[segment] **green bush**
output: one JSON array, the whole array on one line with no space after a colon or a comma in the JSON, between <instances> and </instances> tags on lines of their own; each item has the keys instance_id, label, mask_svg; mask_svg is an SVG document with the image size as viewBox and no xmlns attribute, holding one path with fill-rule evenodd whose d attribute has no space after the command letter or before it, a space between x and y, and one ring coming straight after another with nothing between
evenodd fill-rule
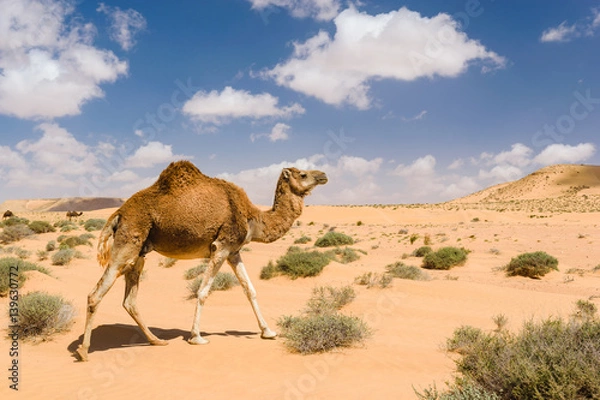
<instances>
[{"instance_id":1,"label":"green bush","mask_svg":"<svg viewBox=\"0 0 600 400\"><path fill-rule=\"evenodd\" d=\"M28 219L15 216L12 216L0 222L0 226L5 227L19 225L26 225L30 222L29 221Z\"/></svg>"},{"instance_id":2,"label":"green bush","mask_svg":"<svg viewBox=\"0 0 600 400\"><path fill-rule=\"evenodd\" d=\"M63 266L69 264L73 258L82 258L82 254L79 252L71 248L62 248L52 255L51 260L52 265L58 265Z\"/></svg>"},{"instance_id":3,"label":"green bush","mask_svg":"<svg viewBox=\"0 0 600 400\"><path fill-rule=\"evenodd\" d=\"M430 279L429 275L419 268L415 266L410 266L405 264L401 262L396 262L396 263L385 266L386 273L395 278L405 279L412 280L428 280Z\"/></svg>"},{"instance_id":4,"label":"green bush","mask_svg":"<svg viewBox=\"0 0 600 400\"><path fill-rule=\"evenodd\" d=\"M275 274L283 274L288 276L293 279L300 277L317 276L331 260L331 256L317 251L302 251L298 246L293 246L288 249L287 253L278 259L274 267L267 265L266 267L269 273L265 272L264 276L275 276ZM264 274L261 271L261 276Z\"/></svg>"},{"instance_id":5,"label":"green bush","mask_svg":"<svg viewBox=\"0 0 600 400\"><path fill-rule=\"evenodd\" d=\"M355 292L351 287L347 286L339 289L331 287L321 287L313 289L313 296L309 299L305 311L299 316L282 316L277 323L281 330L281 335L284 339L284 343L291 351L306 354L328 351L340 347L348 347L361 342L369 336L371 332L366 324L360 318L343 315L337 311L355 298Z\"/></svg>"},{"instance_id":6,"label":"green bush","mask_svg":"<svg viewBox=\"0 0 600 400\"><path fill-rule=\"evenodd\" d=\"M52 251L56 250L56 241L52 240L46 244L45 250L49 252Z\"/></svg>"},{"instance_id":7,"label":"green bush","mask_svg":"<svg viewBox=\"0 0 600 400\"><path fill-rule=\"evenodd\" d=\"M66 220L62 220L55 223L54 222L54 227L60 228L61 233L62 232L68 232L77 229L78 227L76 224L71 221Z\"/></svg>"},{"instance_id":8,"label":"green bush","mask_svg":"<svg viewBox=\"0 0 600 400\"><path fill-rule=\"evenodd\" d=\"M18 241L26 237L33 235L34 231L30 229L27 225L23 224L17 224L5 226L0 234L0 243L6 244Z\"/></svg>"},{"instance_id":9,"label":"green bush","mask_svg":"<svg viewBox=\"0 0 600 400\"><path fill-rule=\"evenodd\" d=\"M269 261L267 265L268 266L263 267L261 270L259 278L263 280L268 280L280 274L275 264L271 261Z\"/></svg>"},{"instance_id":10,"label":"green bush","mask_svg":"<svg viewBox=\"0 0 600 400\"><path fill-rule=\"evenodd\" d=\"M218 272L215 276L210 291L225 291L231 288L240 284L234 274L223 272ZM189 299L197 297L197 293L201 286L203 279L202 277L196 277L188 286L190 293Z\"/></svg>"},{"instance_id":11,"label":"green bush","mask_svg":"<svg viewBox=\"0 0 600 400\"><path fill-rule=\"evenodd\" d=\"M429 246L422 246L417 249L413 251L412 255L416 257L423 257L432 252L433 252L432 248Z\"/></svg>"},{"instance_id":12,"label":"green bush","mask_svg":"<svg viewBox=\"0 0 600 400\"><path fill-rule=\"evenodd\" d=\"M558 270L558 260L544 252L538 251L539 252L525 253L511 259L508 265L505 267L507 276L523 276L538 279L553 270Z\"/></svg>"},{"instance_id":13,"label":"green bush","mask_svg":"<svg viewBox=\"0 0 600 400\"><path fill-rule=\"evenodd\" d=\"M35 220L37 221L33 221L28 224L29 228L34 232L38 234L50 232L55 232L56 230L49 222L45 221Z\"/></svg>"},{"instance_id":14,"label":"green bush","mask_svg":"<svg viewBox=\"0 0 600 400\"><path fill-rule=\"evenodd\" d=\"M106 220L104 219L89 219L85 221L84 225L84 229L87 231L92 231L101 230L104 226L106 224Z\"/></svg>"},{"instance_id":15,"label":"green bush","mask_svg":"<svg viewBox=\"0 0 600 400\"><path fill-rule=\"evenodd\" d=\"M529 321L524 324L520 332L514 334L503 330L488 333L472 327L460 327L447 342L447 350L458 353L460 357L455 361L459 375L456 379L456 386L461 387L468 384L481 388L488 393L494 393L503 399L600 399L600 322L596 317L581 321L572 318L566 322L562 319L550 318L539 322Z\"/></svg>"},{"instance_id":16,"label":"green bush","mask_svg":"<svg viewBox=\"0 0 600 400\"><path fill-rule=\"evenodd\" d=\"M357 250L347 247L340 249L342 248L337 248L333 250L328 251L326 254L331 257L331 259L339 262L343 264L347 264L360 259L360 255L359 255Z\"/></svg>"},{"instance_id":17,"label":"green bush","mask_svg":"<svg viewBox=\"0 0 600 400\"><path fill-rule=\"evenodd\" d=\"M428 253L423 259L423 268L430 269L447 270L455 266L461 265L466 262L468 253L464 248L450 247L444 247L434 252Z\"/></svg>"},{"instance_id":18,"label":"green bush","mask_svg":"<svg viewBox=\"0 0 600 400\"><path fill-rule=\"evenodd\" d=\"M327 247L345 245L350 245L354 244L354 240L349 236L345 234L333 231L330 231L320 238L315 242L315 246L320 247Z\"/></svg>"},{"instance_id":19,"label":"green bush","mask_svg":"<svg viewBox=\"0 0 600 400\"><path fill-rule=\"evenodd\" d=\"M369 288L375 287L384 288L391 286L393 278L390 274L381 274L374 272L367 272L355 278L354 282L359 285L363 285Z\"/></svg>"},{"instance_id":20,"label":"green bush","mask_svg":"<svg viewBox=\"0 0 600 400\"><path fill-rule=\"evenodd\" d=\"M26 280L26 276L23 272L35 270L50 276L50 272L45 268L36 264L12 257L0 258L0 297L6 296L10 288L11 276L14 283L16 281L18 289L22 286Z\"/></svg>"},{"instance_id":21,"label":"green bush","mask_svg":"<svg viewBox=\"0 0 600 400\"><path fill-rule=\"evenodd\" d=\"M204 273L207 267L207 264L203 263L195 267L193 267L185 271L184 275L184 279L189 280L193 279L199 276Z\"/></svg>"},{"instance_id":22,"label":"green bush","mask_svg":"<svg viewBox=\"0 0 600 400\"><path fill-rule=\"evenodd\" d=\"M20 337L40 336L46 336L67 330L74 316L74 307L68 302L61 297L52 295L42 292L32 292L20 297L18 301L18 310L17 327Z\"/></svg>"},{"instance_id":23,"label":"green bush","mask_svg":"<svg viewBox=\"0 0 600 400\"><path fill-rule=\"evenodd\" d=\"M308 243L312 240L310 237L303 235L303 236L299 238L294 241L294 244L304 244Z\"/></svg>"},{"instance_id":24,"label":"green bush","mask_svg":"<svg viewBox=\"0 0 600 400\"><path fill-rule=\"evenodd\" d=\"M502 400L499 396L494 393L490 393L479 387L471 384L465 384L461 386L455 385L449 385L449 391L440 394L435 386L425 389L422 394L415 390L418 399L425 400Z\"/></svg>"},{"instance_id":25,"label":"green bush","mask_svg":"<svg viewBox=\"0 0 600 400\"><path fill-rule=\"evenodd\" d=\"M72 236L60 235L57 240L59 241L60 245L59 247L63 249L68 248L73 248L82 245L93 246L89 239L91 238L90 234L83 234L78 236Z\"/></svg>"}]
</instances>

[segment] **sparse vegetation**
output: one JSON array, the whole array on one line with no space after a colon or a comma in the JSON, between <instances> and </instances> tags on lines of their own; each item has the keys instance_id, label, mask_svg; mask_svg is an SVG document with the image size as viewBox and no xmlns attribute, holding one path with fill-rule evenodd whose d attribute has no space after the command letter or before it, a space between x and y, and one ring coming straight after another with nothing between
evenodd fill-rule
<instances>
[{"instance_id":1,"label":"sparse vegetation","mask_svg":"<svg viewBox=\"0 0 600 400\"><path fill-rule=\"evenodd\" d=\"M0 297L6 296L9 291L11 283L11 271L12 273L12 282L16 282L17 288L21 288L26 280L26 275L23 273L27 271L36 270L45 274L50 275L49 271L45 268L36 264L12 257L0 258Z\"/></svg>"},{"instance_id":2,"label":"sparse vegetation","mask_svg":"<svg viewBox=\"0 0 600 400\"><path fill-rule=\"evenodd\" d=\"M423 268L430 269L447 270L455 266L463 265L466 261L468 252L463 248L449 246L441 248L437 251L426 254L423 260Z\"/></svg>"},{"instance_id":3,"label":"sparse vegetation","mask_svg":"<svg viewBox=\"0 0 600 400\"><path fill-rule=\"evenodd\" d=\"M52 240L46 244L45 250L49 252L52 251L56 250L56 241Z\"/></svg>"},{"instance_id":4,"label":"sparse vegetation","mask_svg":"<svg viewBox=\"0 0 600 400\"><path fill-rule=\"evenodd\" d=\"M409 240L411 245L415 243L414 242L419 238L419 235L415 233L413 234L411 234Z\"/></svg>"},{"instance_id":5,"label":"sparse vegetation","mask_svg":"<svg viewBox=\"0 0 600 400\"><path fill-rule=\"evenodd\" d=\"M66 220L62 220L55 223L54 222L54 227L60 228L60 232L69 232L78 228L76 224L71 221Z\"/></svg>"},{"instance_id":6,"label":"sparse vegetation","mask_svg":"<svg viewBox=\"0 0 600 400\"><path fill-rule=\"evenodd\" d=\"M326 253L328 255L334 260L339 262L345 264L356 261L356 260L360 259L360 255L357 253L361 250L356 250L352 248L346 247L342 249L341 248L337 248Z\"/></svg>"},{"instance_id":7,"label":"sparse vegetation","mask_svg":"<svg viewBox=\"0 0 600 400\"><path fill-rule=\"evenodd\" d=\"M207 264L203 263L195 267L193 267L185 271L184 275L184 279L189 280L193 279L199 276L203 273L204 273L207 267Z\"/></svg>"},{"instance_id":8,"label":"sparse vegetation","mask_svg":"<svg viewBox=\"0 0 600 400\"><path fill-rule=\"evenodd\" d=\"M317 276L322 270L332 259L330 255L316 251L304 251L296 246L291 246L285 254L277 260L275 264L269 263L261 272L261 279L268 279L280 274L288 275L290 278L295 279L299 277Z\"/></svg>"},{"instance_id":9,"label":"sparse vegetation","mask_svg":"<svg viewBox=\"0 0 600 400\"><path fill-rule=\"evenodd\" d=\"M59 248L61 249L70 248L74 248L78 246L83 245L92 246L90 239L94 237L93 234L85 233L78 236L74 235L70 236L65 235L61 235L56 239L60 242Z\"/></svg>"},{"instance_id":10,"label":"sparse vegetation","mask_svg":"<svg viewBox=\"0 0 600 400\"><path fill-rule=\"evenodd\" d=\"M294 244L304 244L309 243L312 239L309 237L304 235L294 241Z\"/></svg>"},{"instance_id":11,"label":"sparse vegetation","mask_svg":"<svg viewBox=\"0 0 600 400\"><path fill-rule=\"evenodd\" d=\"M377 287L382 288L386 288L391 286L393 278L390 274L382 274L375 272L368 272L363 274L356 277L354 281L355 284L362 285L366 286L368 288Z\"/></svg>"},{"instance_id":12,"label":"sparse vegetation","mask_svg":"<svg viewBox=\"0 0 600 400\"><path fill-rule=\"evenodd\" d=\"M233 274L225 272L218 272L215 276L210 291L225 291L239 284L239 282ZM188 288L191 293L189 298L196 298L198 290L201 286L203 279L202 277L196 277L188 286Z\"/></svg>"},{"instance_id":13,"label":"sparse vegetation","mask_svg":"<svg viewBox=\"0 0 600 400\"><path fill-rule=\"evenodd\" d=\"M43 339L52 334L68 330L75 313L74 308L71 304L59 296L52 295L42 292L33 292L21 296L18 301L18 307L19 311L16 324L20 337L29 337L42 336Z\"/></svg>"},{"instance_id":14,"label":"sparse vegetation","mask_svg":"<svg viewBox=\"0 0 600 400\"><path fill-rule=\"evenodd\" d=\"M422 246L413 251L412 255L416 257L423 257L433 251L431 247L429 246Z\"/></svg>"},{"instance_id":15,"label":"sparse vegetation","mask_svg":"<svg viewBox=\"0 0 600 400\"><path fill-rule=\"evenodd\" d=\"M397 263L387 265L385 268L386 269L386 273L395 278L413 280L429 280L430 278L428 274L421 269L415 266L410 266L405 264L401 262L395 262Z\"/></svg>"},{"instance_id":16,"label":"sparse vegetation","mask_svg":"<svg viewBox=\"0 0 600 400\"><path fill-rule=\"evenodd\" d=\"M104 226L106 224L106 220L104 219L90 219L86 220L83 226L86 231L92 231L101 230Z\"/></svg>"},{"instance_id":17,"label":"sparse vegetation","mask_svg":"<svg viewBox=\"0 0 600 400\"><path fill-rule=\"evenodd\" d=\"M281 330L281 335L285 340L285 344L291 351L306 354L329 351L338 347L348 347L364 341L370 334L370 330L361 319L341 314L337 311L354 298L354 291L350 286L339 289L329 287L321 287L313 289L313 296L308 302L307 309L299 316L282 316L277 323Z\"/></svg>"},{"instance_id":18,"label":"sparse vegetation","mask_svg":"<svg viewBox=\"0 0 600 400\"><path fill-rule=\"evenodd\" d=\"M49 222L45 221L35 220L37 221L33 221L28 224L29 228L34 232L38 234L50 232L55 232L56 230Z\"/></svg>"},{"instance_id":19,"label":"sparse vegetation","mask_svg":"<svg viewBox=\"0 0 600 400\"><path fill-rule=\"evenodd\" d=\"M163 257L159 262L159 267L164 268L169 268L173 267L178 260L174 258L167 257Z\"/></svg>"},{"instance_id":20,"label":"sparse vegetation","mask_svg":"<svg viewBox=\"0 0 600 400\"><path fill-rule=\"evenodd\" d=\"M516 257L512 258L508 265L505 268L507 276L520 276L529 277L534 279L538 279L553 270L558 270L558 260L555 258L542 251L530 253L524 253Z\"/></svg>"},{"instance_id":21,"label":"sparse vegetation","mask_svg":"<svg viewBox=\"0 0 600 400\"><path fill-rule=\"evenodd\" d=\"M34 231L30 229L27 225L23 224L6 225L0 235L0 243L6 244L18 241L26 237L33 235Z\"/></svg>"},{"instance_id":22,"label":"sparse vegetation","mask_svg":"<svg viewBox=\"0 0 600 400\"><path fill-rule=\"evenodd\" d=\"M339 232L331 231L325 234L325 235L321 237L315 242L315 246L320 247L328 247L346 245L350 245L354 244L353 238L345 234Z\"/></svg>"},{"instance_id":23,"label":"sparse vegetation","mask_svg":"<svg viewBox=\"0 0 600 400\"><path fill-rule=\"evenodd\" d=\"M56 265L63 266L68 264L75 258L83 258L83 256L80 252L68 247L66 248L62 248L52 255L51 260L52 265Z\"/></svg>"}]
</instances>

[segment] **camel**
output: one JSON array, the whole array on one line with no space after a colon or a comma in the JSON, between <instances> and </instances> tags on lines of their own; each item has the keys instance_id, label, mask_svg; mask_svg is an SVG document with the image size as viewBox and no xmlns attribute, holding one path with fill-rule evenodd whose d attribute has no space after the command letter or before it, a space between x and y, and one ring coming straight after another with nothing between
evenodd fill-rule
<instances>
[{"instance_id":1,"label":"camel","mask_svg":"<svg viewBox=\"0 0 600 400\"><path fill-rule=\"evenodd\" d=\"M71 221L73 217L78 217L84 214L82 213L84 212L68 211L67 210L66 217L67 217L69 221Z\"/></svg>"},{"instance_id":2,"label":"camel","mask_svg":"<svg viewBox=\"0 0 600 400\"><path fill-rule=\"evenodd\" d=\"M3 219L6 219L14 216L13 212L12 212L9 210L7 210L3 215Z\"/></svg>"},{"instance_id":3,"label":"camel","mask_svg":"<svg viewBox=\"0 0 600 400\"><path fill-rule=\"evenodd\" d=\"M101 301L119 276L124 275L126 284L124 298L122 305L134 320L152 345L165 345L169 343L155 336L143 321L136 305L138 286L146 254L154 250L164 256L179 259L209 258L208 265L197 293L197 299L189 344L205 344L209 342L200 335L200 316L215 276L225 261L231 266L250 303L258 323L262 339L274 339L277 334L269 328L259 309L255 290L248 276L240 254L242 247L251 241L269 243L282 237L302 213L305 198L315 186L328 182L325 173L315 170L305 171L294 168L283 168L277 183L273 205L269 210L263 211L252 204L244 190L225 180L206 176L189 161L178 161L170 164L160 175L153 185L136 193L109 217L98 238L98 261L105 269L101 278L88 296L86 322L82 342L74 355L82 361L87 361L94 316Z\"/></svg>"}]
</instances>

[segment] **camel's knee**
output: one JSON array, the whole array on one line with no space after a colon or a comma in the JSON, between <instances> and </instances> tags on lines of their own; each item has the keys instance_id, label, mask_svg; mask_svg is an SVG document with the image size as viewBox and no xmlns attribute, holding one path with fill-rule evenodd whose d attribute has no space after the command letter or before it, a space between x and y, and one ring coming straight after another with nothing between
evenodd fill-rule
<instances>
[{"instance_id":1,"label":"camel's knee","mask_svg":"<svg viewBox=\"0 0 600 400\"><path fill-rule=\"evenodd\" d=\"M89 313L94 313L96 310L100 302L100 298L95 294L97 293L90 293L87 298L87 308Z\"/></svg>"}]
</instances>

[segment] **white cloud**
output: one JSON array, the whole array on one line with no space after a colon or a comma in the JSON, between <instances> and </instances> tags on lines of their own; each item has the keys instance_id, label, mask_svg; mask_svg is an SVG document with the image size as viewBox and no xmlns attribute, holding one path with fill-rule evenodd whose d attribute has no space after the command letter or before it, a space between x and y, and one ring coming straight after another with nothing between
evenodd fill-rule
<instances>
[{"instance_id":1,"label":"white cloud","mask_svg":"<svg viewBox=\"0 0 600 400\"><path fill-rule=\"evenodd\" d=\"M372 103L369 93L369 81L387 79L410 81L423 77L455 77L466 71L473 62L487 63L487 70L503 67L506 62L504 58L487 49L477 41L469 38L460 29L460 24L447 14L441 13L431 18L425 17L404 7L396 11L374 15L359 12L353 7L342 11L334 20L336 31L333 37L323 30L303 43L295 42L293 55L286 62L276 65L273 69L263 72L263 76L274 79L277 84L317 98L329 104L336 105L350 104L360 109L368 109Z\"/></svg>"},{"instance_id":2,"label":"white cloud","mask_svg":"<svg viewBox=\"0 0 600 400\"><path fill-rule=\"evenodd\" d=\"M493 184L511 181L518 179L524 176L523 170L513 165L504 164L495 166L490 170L485 170L481 169L479 172L478 178L482 180L491 180Z\"/></svg>"},{"instance_id":3,"label":"white cloud","mask_svg":"<svg viewBox=\"0 0 600 400\"><path fill-rule=\"evenodd\" d=\"M591 16L586 17L577 21L571 25L567 25L567 21L564 21L557 26L544 30L540 38L540 42L568 42L574 39L584 36L594 36L597 28L600 27L600 9L592 9L591 12L592 12Z\"/></svg>"},{"instance_id":4,"label":"white cloud","mask_svg":"<svg viewBox=\"0 0 600 400\"><path fill-rule=\"evenodd\" d=\"M341 5L340 0L247 0L252 3L252 9L263 10L272 6L280 7L288 9L291 15L297 18L313 17L318 20L331 20L337 15Z\"/></svg>"},{"instance_id":5,"label":"white cloud","mask_svg":"<svg viewBox=\"0 0 600 400\"><path fill-rule=\"evenodd\" d=\"M288 118L296 114L302 114L305 112L304 108L297 103L287 106L281 107L278 105L279 99L269 93L253 94L247 91L234 89L228 86L220 92L214 90L210 92L199 91L189 100L183 105L183 112L195 120L205 123L220 125L226 123L235 118L242 118L259 119L267 117L275 117Z\"/></svg>"},{"instance_id":6,"label":"white cloud","mask_svg":"<svg viewBox=\"0 0 600 400\"><path fill-rule=\"evenodd\" d=\"M407 166L403 164L398 165L391 174L405 177L429 177L435 173L436 158L431 155L427 155L417 159L411 164Z\"/></svg>"},{"instance_id":7,"label":"white cloud","mask_svg":"<svg viewBox=\"0 0 600 400\"><path fill-rule=\"evenodd\" d=\"M84 24L75 18L67 19L74 11L71 2L54 0L34 0L22 1L0 0L0 72L0 113L26 119L37 118L51 118L79 114L81 106L92 99L105 96L99 85L113 82L121 76L126 74L128 67L127 63L118 59L111 51L95 48L92 44L96 28L91 24Z\"/></svg>"},{"instance_id":8,"label":"white cloud","mask_svg":"<svg viewBox=\"0 0 600 400\"><path fill-rule=\"evenodd\" d=\"M145 29L147 24L145 19L140 13L133 9L123 10L118 7L114 7L108 6L104 3L100 3L96 11L106 14L111 23L109 35L111 39L118 43L123 50L127 51L131 50L136 43L134 36Z\"/></svg>"},{"instance_id":9,"label":"white cloud","mask_svg":"<svg viewBox=\"0 0 600 400\"><path fill-rule=\"evenodd\" d=\"M288 133L291 128L290 126L284 123L277 123L272 129L270 133L256 134L251 134L250 138L252 142L262 137L266 137L273 142L281 140L283 141L289 139L289 135Z\"/></svg>"},{"instance_id":10,"label":"white cloud","mask_svg":"<svg viewBox=\"0 0 600 400\"><path fill-rule=\"evenodd\" d=\"M464 160L459 158L459 159L454 160L448 167L449 170L452 170L461 168L464 164Z\"/></svg>"},{"instance_id":11,"label":"white cloud","mask_svg":"<svg viewBox=\"0 0 600 400\"><path fill-rule=\"evenodd\" d=\"M427 110L422 110L422 111L412 117L402 117L402 120L406 122L408 122L418 120L422 120L425 116L427 114Z\"/></svg>"},{"instance_id":12,"label":"white cloud","mask_svg":"<svg viewBox=\"0 0 600 400\"><path fill-rule=\"evenodd\" d=\"M152 141L136 150L135 153L126 160L125 165L131 168L146 168L151 167L157 164L164 164L173 161L177 159L186 158L186 156L173 154L171 145L166 145L157 141Z\"/></svg>"},{"instance_id":13,"label":"white cloud","mask_svg":"<svg viewBox=\"0 0 600 400\"><path fill-rule=\"evenodd\" d=\"M494 156L493 155L493 159L488 161L488 165L493 164L504 164L513 165L519 167L525 167L531 163L531 157L533 153L533 150L526 146L520 143L516 143L511 146L511 150L509 151L502 152Z\"/></svg>"},{"instance_id":14,"label":"white cloud","mask_svg":"<svg viewBox=\"0 0 600 400\"><path fill-rule=\"evenodd\" d=\"M370 174L374 174L378 172L383 162L383 158L377 158L370 160L365 159L361 157L351 156L341 156L338 161L337 166L341 171L349 173L357 177L361 177Z\"/></svg>"},{"instance_id":15,"label":"white cloud","mask_svg":"<svg viewBox=\"0 0 600 400\"><path fill-rule=\"evenodd\" d=\"M548 146L533 159L535 163L543 165L548 165L562 163L578 163L587 160L595 154L595 145L591 143L582 143L575 146L573 146L562 144L552 144Z\"/></svg>"}]
</instances>

